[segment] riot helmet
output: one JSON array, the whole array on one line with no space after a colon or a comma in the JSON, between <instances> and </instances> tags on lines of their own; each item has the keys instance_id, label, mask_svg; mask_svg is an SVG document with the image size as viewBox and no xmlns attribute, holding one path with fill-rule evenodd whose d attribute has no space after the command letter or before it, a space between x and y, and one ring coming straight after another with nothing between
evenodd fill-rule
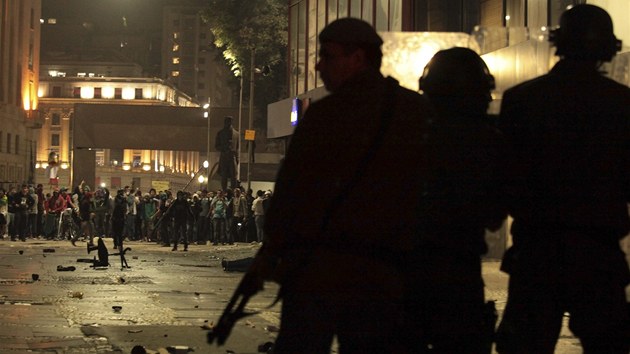
<instances>
[{"instance_id":1,"label":"riot helmet","mask_svg":"<svg viewBox=\"0 0 630 354\"><path fill-rule=\"evenodd\" d=\"M593 5L583 4L571 7L561 15L559 27L550 31L549 40L556 48L556 55L561 57L575 60L610 61L621 48L621 41L616 38L613 32L613 25L612 20L608 13L603 9Z\"/></svg>"},{"instance_id":2,"label":"riot helmet","mask_svg":"<svg viewBox=\"0 0 630 354\"><path fill-rule=\"evenodd\" d=\"M491 99L490 93L495 87L495 81L483 59L475 52L471 49L460 47L456 47L449 49L437 52L424 69L422 76L419 81L419 87L425 94L443 96L483 96L487 98L488 103Z\"/></svg>"}]
</instances>

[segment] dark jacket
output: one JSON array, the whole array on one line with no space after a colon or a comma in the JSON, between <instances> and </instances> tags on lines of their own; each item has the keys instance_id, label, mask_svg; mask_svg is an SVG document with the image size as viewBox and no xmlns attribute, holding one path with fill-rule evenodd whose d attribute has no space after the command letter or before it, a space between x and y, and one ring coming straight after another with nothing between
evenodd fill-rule
<instances>
[{"instance_id":1,"label":"dark jacket","mask_svg":"<svg viewBox=\"0 0 630 354\"><path fill-rule=\"evenodd\" d=\"M562 60L546 75L519 85L505 92L502 105L500 124L512 149L509 170L512 183L509 190L510 212L514 218L512 230L516 244L520 235L541 229L589 232L605 237L613 245L630 230L627 204L630 200L630 89L603 76L594 68L578 63Z\"/></svg>"},{"instance_id":2,"label":"dark jacket","mask_svg":"<svg viewBox=\"0 0 630 354\"><path fill-rule=\"evenodd\" d=\"M432 113L425 99L416 93L401 87L394 79L382 77L379 72L368 70L347 82L336 92L310 105L295 131L284 161L279 172L265 222L265 233L269 236L268 247L282 255L284 251L306 247L336 248L343 252L369 252L376 249L384 257L412 248L417 219L417 205L422 186L418 181L422 173L422 154L427 122ZM384 113L391 117L385 128L383 122Z\"/></svg>"}]
</instances>

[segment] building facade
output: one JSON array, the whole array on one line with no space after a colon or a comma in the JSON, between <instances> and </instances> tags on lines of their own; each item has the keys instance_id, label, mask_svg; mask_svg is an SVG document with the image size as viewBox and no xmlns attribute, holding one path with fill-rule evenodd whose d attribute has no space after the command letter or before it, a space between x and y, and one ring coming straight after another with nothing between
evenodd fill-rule
<instances>
[{"instance_id":1,"label":"building facade","mask_svg":"<svg viewBox=\"0 0 630 354\"><path fill-rule=\"evenodd\" d=\"M201 104L209 103L215 107L232 107L239 103L235 94L236 92L229 83L236 83L235 79L214 45L209 25L204 23L200 14L207 8L204 1L193 4L172 6L165 6L163 11L162 60L162 77L190 96Z\"/></svg>"},{"instance_id":2,"label":"building facade","mask_svg":"<svg viewBox=\"0 0 630 354\"><path fill-rule=\"evenodd\" d=\"M71 179L71 163L82 163L72 158L72 122L75 104L165 106L198 107L198 104L187 95L163 80L154 78L96 76L97 72L89 72L85 69L113 68L111 63L101 64L92 61L90 67L80 69L81 76L63 70L73 64L43 64L39 89L40 113L43 118L43 123L39 133L35 165L36 169L36 182L54 187L59 185L69 186ZM96 149L96 183L115 188L125 185L133 185L147 190L153 180L173 181L177 185L185 183L201 164L199 151L174 151L127 149ZM49 167L55 164L60 168L53 170ZM144 133L138 130L139 135Z\"/></svg>"},{"instance_id":3,"label":"building facade","mask_svg":"<svg viewBox=\"0 0 630 354\"><path fill-rule=\"evenodd\" d=\"M384 38L383 50L384 54L382 72L399 80L403 86L417 90L417 82L425 65L436 51L454 46L470 47L483 56L497 81L497 89L491 111L498 114L502 91L515 84L546 72L554 62L555 58L546 38L549 28L557 26L560 15L570 5L588 3L603 7L609 12L615 25L615 34L626 43L626 50L619 55L608 69L612 77L629 85L630 59L627 52L627 45L630 41L630 2L621 0L288 0L289 6L288 82L289 98L268 105L268 138L280 138L292 135L291 113L296 114L294 100L301 100L297 107L306 107L309 101L317 99L327 94L315 69L318 58L319 43L317 36L325 25L338 18L350 16L363 19L372 24Z\"/></svg>"},{"instance_id":4,"label":"building facade","mask_svg":"<svg viewBox=\"0 0 630 354\"><path fill-rule=\"evenodd\" d=\"M22 183L32 181L34 177L35 142L36 130L41 124L41 119L38 113L38 104L37 89L39 82L40 16L40 0L0 0L0 187L6 188Z\"/></svg>"}]
</instances>

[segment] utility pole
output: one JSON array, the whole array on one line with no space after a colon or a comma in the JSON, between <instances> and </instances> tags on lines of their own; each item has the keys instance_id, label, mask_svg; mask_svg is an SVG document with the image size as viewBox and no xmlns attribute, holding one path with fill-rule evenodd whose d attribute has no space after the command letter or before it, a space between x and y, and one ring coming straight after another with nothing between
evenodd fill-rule
<instances>
[{"instance_id":1,"label":"utility pole","mask_svg":"<svg viewBox=\"0 0 630 354\"><path fill-rule=\"evenodd\" d=\"M250 86L249 109L249 114L248 129L253 130L254 96L255 65L255 48L253 47L251 48L250 67ZM248 166L247 170L248 190L252 189L251 188L251 168L253 157L253 140L248 141Z\"/></svg>"}]
</instances>

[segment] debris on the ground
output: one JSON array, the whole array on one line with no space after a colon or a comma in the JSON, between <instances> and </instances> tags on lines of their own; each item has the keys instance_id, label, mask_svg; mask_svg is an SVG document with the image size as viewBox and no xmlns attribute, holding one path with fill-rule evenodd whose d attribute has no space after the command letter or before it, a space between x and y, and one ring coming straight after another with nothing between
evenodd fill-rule
<instances>
[{"instance_id":1,"label":"debris on the ground","mask_svg":"<svg viewBox=\"0 0 630 354\"><path fill-rule=\"evenodd\" d=\"M77 268L73 266L69 266L65 267L61 265L58 265L57 267L57 271L75 271L76 269Z\"/></svg>"},{"instance_id":2,"label":"debris on the ground","mask_svg":"<svg viewBox=\"0 0 630 354\"><path fill-rule=\"evenodd\" d=\"M74 298L82 299L84 294L83 293L83 292L78 291L74 291L69 294L69 297Z\"/></svg>"},{"instance_id":3,"label":"debris on the ground","mask_svg":"<svg viewBox=\"0 0 630 354\"><path fill-rule=\"evenodd\" d=\"M279 332L279 328L275 326L271 325L269 325L265 327L265 330L269 332Z\"/></svg>"},{"instance_id":4,"label":"debris on the ground","mask_svg":"<svg viewBox=\"0 0 630 354\"><path fill-rule=\"evenodd\" d=\"M132 348L131 354L147 354L147 353L146 349L142 346L141 345L137 345Z\"/></svg>"}]
</instances>

